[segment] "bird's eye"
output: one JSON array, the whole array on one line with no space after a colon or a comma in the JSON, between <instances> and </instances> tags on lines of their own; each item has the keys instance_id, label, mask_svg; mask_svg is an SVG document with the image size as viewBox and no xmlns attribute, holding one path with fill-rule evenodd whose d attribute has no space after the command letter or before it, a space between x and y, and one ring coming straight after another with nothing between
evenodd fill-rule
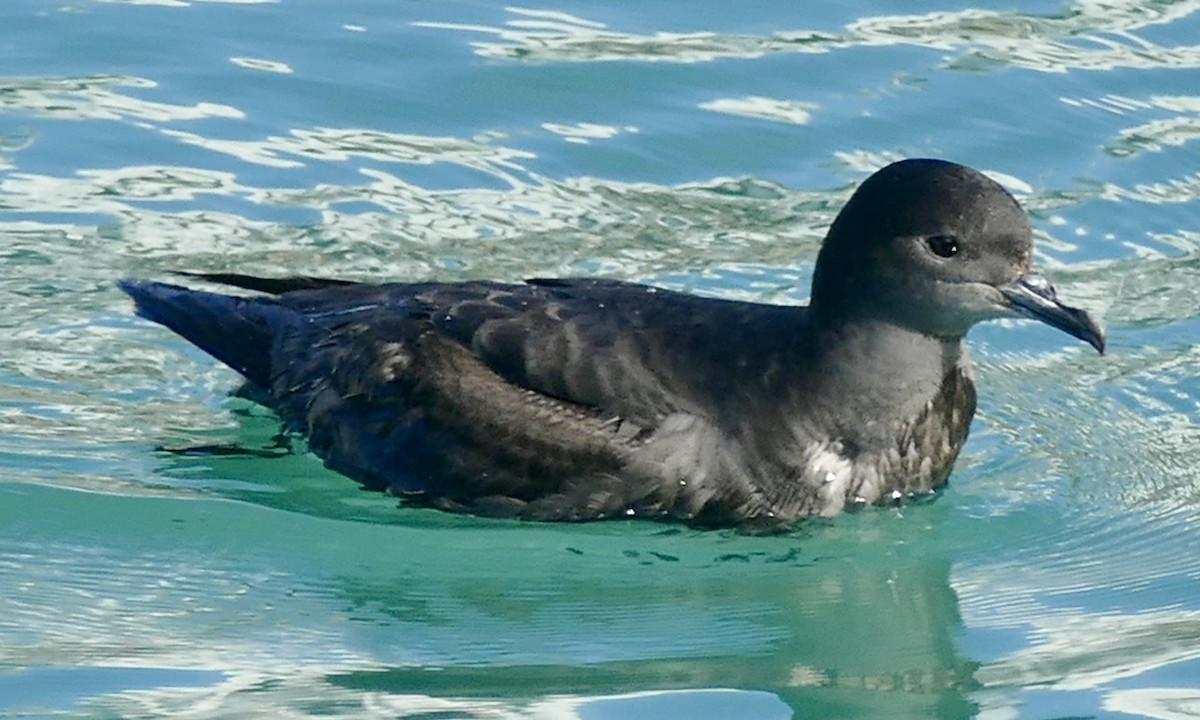
<instances>
[{"instance_id":1,"label":"bird's eye","mask_svg":"<svg viewBox=\"0 0 1200 720\"><path fill-rule=\"evenodd\" d=\"M926 241L931 251L936 255L943 258L950 258L956 255L959 251L959 245L958 238L952 235L935 235L927 238Z\"/></svg>"}]
</instances>

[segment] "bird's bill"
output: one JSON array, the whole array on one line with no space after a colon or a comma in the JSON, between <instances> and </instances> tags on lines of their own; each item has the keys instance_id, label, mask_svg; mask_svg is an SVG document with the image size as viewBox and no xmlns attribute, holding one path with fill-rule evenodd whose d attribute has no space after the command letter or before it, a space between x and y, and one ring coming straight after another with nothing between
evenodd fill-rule
<instances>
[{"instance_id":1,"label":"bird's bill","mask_svg":"<svg viewBox=\"0 0 1200 720\"><path fill-rule=\"evenodd\" d=\"M1057 299L1055 289L1045 277L1035 272L1030 272L999 288L1012 310L1018 314L1050 325L1092 345L1098 352L1103 353L1105 348L1105 331L1087 311L1065 305Z\"/></svg>"}]
</instances>

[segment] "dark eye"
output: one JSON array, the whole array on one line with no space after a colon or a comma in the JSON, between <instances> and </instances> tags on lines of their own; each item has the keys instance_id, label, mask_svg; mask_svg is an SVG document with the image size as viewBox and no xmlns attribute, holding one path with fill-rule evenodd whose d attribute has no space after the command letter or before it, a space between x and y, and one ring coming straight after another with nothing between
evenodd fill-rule
<instances>
[{"instance_id":1,"label":"dark eye","mask_svg":"<svg viewBox=\"0 0 1200 720\"><path fill-rule=\"evenodd\" d=\"M927 238L926 241L931 251L936 255L943 258L949 258L955 256L959 250L959 246L958 239L952 235L935 235Z\"/></svg>"}]
</instances>

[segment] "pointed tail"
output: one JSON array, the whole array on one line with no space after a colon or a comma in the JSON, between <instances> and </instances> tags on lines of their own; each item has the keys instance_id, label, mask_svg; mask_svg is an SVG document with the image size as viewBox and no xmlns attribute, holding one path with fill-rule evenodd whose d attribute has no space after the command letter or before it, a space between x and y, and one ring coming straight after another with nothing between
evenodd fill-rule
<instances>
[{"instance_id":1,"label":"pointed tail","mask_svg":"<svg viewBox=\"0 0 1200 720\"><path fill-rule=\"evenodd\" d=\"M259 297L239 297L194 290L170 284L133 279L121 279L117 285L135 301L136 311L141 317L165 326L232 368L260 387L269 388L271 379L270 358L274 331L282 328L290 312L272 299Z\"/></svg>"}]
</instances>

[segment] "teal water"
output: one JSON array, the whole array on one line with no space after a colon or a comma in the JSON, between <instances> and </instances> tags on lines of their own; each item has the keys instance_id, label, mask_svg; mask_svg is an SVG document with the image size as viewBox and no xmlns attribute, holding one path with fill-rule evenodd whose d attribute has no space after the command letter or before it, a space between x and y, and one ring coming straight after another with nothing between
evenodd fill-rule
<instances>
[{"instance_id":1,"label":"teal water","mask_svg":"<svg viewBox=\"0 0 1200 720\"><path fill-rule=\"evenodd\" d=\"M0 479L0 717L704 719L731 718L1200 718L1200 2L1013 2L991 6L815 3L501 3L8 0L0 4ZM1042 263L1064 296L1103 316L1111 331L1105 357L1046 328L1003 322L973 331L981 410L948 490L933 502L807 523L786 537L754 538L643 523L553 526L478 520L402 508L326 470L308 454L270 451L278 425L266 411L228 396L236 377L164 330L134 318L112 280L182 269L415 280L596 273L728 297L803 302L822 232L858 180L891 159L932 154L986 169L1015 192L1034 217ZM202 445L265 449L261 455L179 456L155 448Z\"/></svg>"}]
</instances>

